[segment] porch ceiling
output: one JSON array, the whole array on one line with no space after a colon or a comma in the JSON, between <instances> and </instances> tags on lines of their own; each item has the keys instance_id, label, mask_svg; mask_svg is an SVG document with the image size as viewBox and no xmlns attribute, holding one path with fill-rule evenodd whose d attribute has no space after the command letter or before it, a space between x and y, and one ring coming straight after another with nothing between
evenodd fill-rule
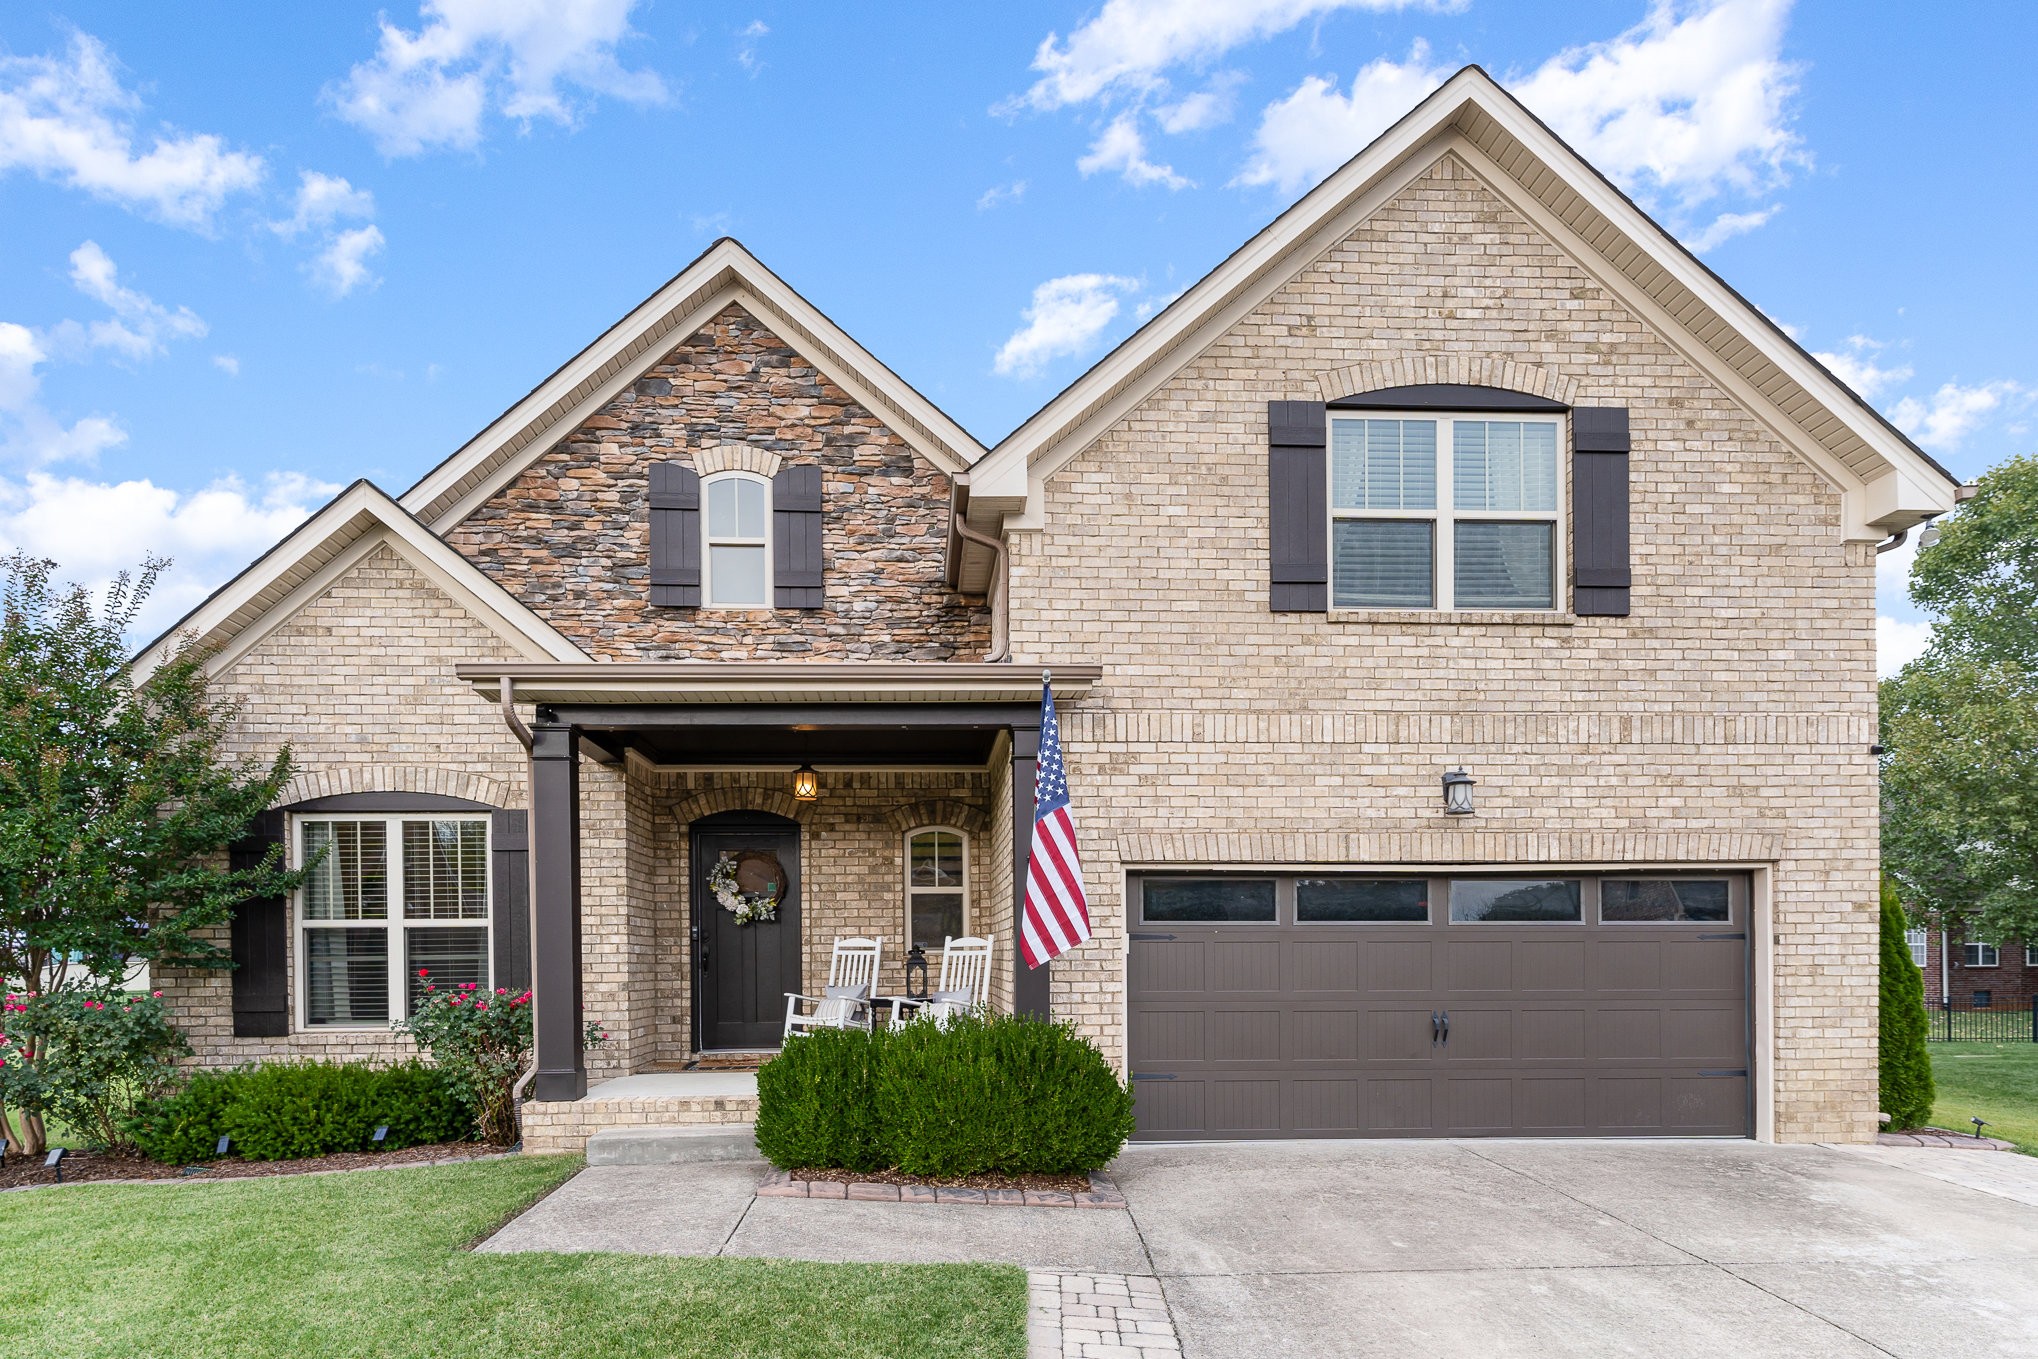
<instances>
[{"instance_id":1,"label":"porch ceiling","mask_svg":"<svg viewBox=\"0 0 2038 1359\"><path fill-rule=\"evenodd\" d=\"M585 736L616 755L632 750L657 765L691 767L792 767L809 764L825 768L942 767L983 768L990 760L998 729L935 727L878 728L805 725L793 726L719 726L676 728L582 729Z\"/></svg>"}]
</instances>

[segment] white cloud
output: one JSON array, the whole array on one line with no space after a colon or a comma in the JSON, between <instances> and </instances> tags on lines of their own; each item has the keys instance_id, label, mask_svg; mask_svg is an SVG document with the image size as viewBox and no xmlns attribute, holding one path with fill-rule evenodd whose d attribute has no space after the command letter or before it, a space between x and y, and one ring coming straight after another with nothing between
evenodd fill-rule
<instances>
[{"instance_id":1,"label":"white cloud","mask_svg":"<svg viewBox=\"0 0 2038 1359\"><path fill-rule=\"evenodd\" d=\"M225 478L195 492L180 492L143 479L103 482L30 471L24 479L0 478L0 552L23 551L59 562L61 577L101 590L120 570L133 570L147 553L166 555L175 561L137 621L136 630L145 639L164 628L307 517L313 507L340 489L298 474L271 474L257 491L236 478Z\"/></svg>"},{"instance_id":2,"label":"white cloud","mask_svg":"<svg viewBox=\"0 0 2038 1359\"><path fill-rule=\"evenodd\" d=\"M1780 205L1773 205L1761 209L1747 212L1725 212L1718 215L1710 224L1687 238L1685 243L1692 252L1702 254L1733 238L1755 230L1764 225L1782 210Z\"/></svg>"},{"instance_id":3,"label":"white cloud","mask_svg":"<svg viewBox=\"0 0 2038 1359\"><path fill-rule=\"evenodd\" d=\"M1002 376L1033 377L1053 358L1079 354L1088 349L1119 312L1121 296L1139 286L1135 279L1111 275L1091 273L1064 276L1046 281L1035 288L1030 305L1022 313L1026 323L1005 342L994 360L994 371Z\"/></svg>"},{"instance_id":4,"label":"white cloud","mask_svg":"<svg viewBox=\"0 0 2038 1359\"><path fill-rule=\"evenodd\" d=\"M1892 421L1921 444L1940 449L1955 449L1990 413L2001 407L2006 399L2023 394L2024 389L2014 381L1998 380L1967 387L1955 382L1943 383L1927 402L1909 396L1898 401L1888 412Z\"/></svg>"},{"instance_id":5,"label":"white cloud","mask_svg":"<svg viewBox=\"0 0 2038 1359\"><path fill-rule=\"evenodd\" d=\"M1214 126L1229 120L1232 115L1236 91L1245 79L1243 72L1221 72L1206 88L1155 110L1155 118L1162 130L1170 134L1178 135Z\"/></svg>"},{"instance_id":6,"label":"white cloud","mask_svg":"<svg viewBox=\"0 0 2038 1359\"><path fill-rule=\"evenodd\" d=\"M119 285L117 266L97 243L88 240L70 254L70 278L79 292L107 307L114 315L82 326L75 322L64 322L53 328L52 337L61 347L76 348L80 340L91 348L109 349L132 361L144 361L165 352L170 340L202 338L207 332L206 324L185 306L172 311L142 293Z\"/></svg>"},{"instance_id":7,"label":"white cloud","mask_svg":"<svg viewBox=\"0 0 2038 1359\"><path fill-rule=\"evenodd\" d=\"M1234 182L1243 185L1271 184L1291 194L1327 176L1441 84L1453 71L1448 65L1431 63L1429 45L1417 40L1404 63L1382 56L1359 70L1348 94L1340 95L1333 80L1309 75L1291 94L1264 109L1252 156Z\"/></svg>"},{"instance_id":8,"label":"white cloud","mask_svg":"<svg viewBox=\"0 0 2038 1359\"><path fill-rule=\"evenodd\" d=\"M1864 335L1857 334L1848 337L1845 348L1836 352L1814 351L1813 356L1864 400L1871 400L1887 388L1907 381L1914 372L1909 365L1881 366L1877 359L1882 344Z\"/></svg>"},{"instance_id":9,"label":"white cloud","mask_svg":"<svg viewBox=\"0 0 2038 1359\"><path fill-rule=\"evenodd\" d=\"M1117 171L1127 183L1140 187L1158 184L1173 190L1194 186L1191 181L1177 174L1170 166L1153 163L1147 159L1144 139L1136 124L1136 114L1129 112L1112 119L1078 163L1077 169L1086 177L1102 171Z\"/></svg>"},{"instance_id":10,"label":"white cloud","mask_svg":"<svg viewBox=\"0 0 2038 1359\"><path fill-rule=\"evenodd\" d=\"M1243 44L1272 37L1306 21L1342 10L1396 11L1415 8L1438 11L1462 10L1466 0L1107 0L1095 14L1073 30L1065 41L1051 31L1038 47L1031 66L1041 77L1005 107L1025 106L1041 112L1121 94L1154 92L1165 84L1164 72L1175 65L1206 63Z\"/></svg>"},{"instance_id":11,"label":"white cloud","mask_svg":"<svg viewBox=\"0 0 2038 1359\"><path fill-rule=\"evenodd\" d=\"M1933 625L1929 622L1900 620L1879 614L1876 620L1877 672L1880 677L1889 677L1927 650L1932 638Z\"/></svg>"},{"instance_id":12,"label":"white cloud","mask_svg":"<svg viewBox=\"0 0 2038 1359\"><path fill-rule=\"evenodd\" d=\"M264 174L260 156L228 149L222 138L209 134L181 134L165 127L148 135L148 150L137 150L139 98L120 85L110 53L98 39L76 31L65 56L0 57L0 172L21 169L170 224L205 230L229 196L255 188Z\"/></svg>"},{"instance_id":13,"label":"white cloud","mask_svg":"<svg viewBox=\"0 0 2038 1359\"><path fill-rule=\"evenodd\" d=\"M113 419L100 415L85 416L66 426L39 402L40 368L49 357L33 330L16 323L0 322L0 460L36 466L68 459L90 461L102 451L122 443L128 437Z\"/></svg>"},{"instance_id":14,"label":"white cloud","mask_svg":"<svg viewBox=\"0 0 2038 1359\"><path fill-rule=\"evenodd\" d=\"M637 0L424 0L415 32L382 19L377 53L327 90L326 97L342 118L369 133L385 156L406 156L440 148L472 148L482 140L484 117L491 109L524 125L541 117L571 128L583 110L569 94L606 95L641 104L663 103L668 92L656 72L627 70L617 59L617 46L634 34L627 20Z\"/></svg>"},{"instance_id":15,"label":"white cloud","mask_svg":"<svg viewBox=\"0 0 2038 1359\"><path fill-rule=\"evenodd\" d=\"M976 206L979 211L987 210L1009 202L1017 202L1022 198L1028 186L1027 181L1022 179L1003 185L995 185L985 191L977 200Z\"/></svg>"},{"instance_id":16,"label":"white cloud","mask_svg":"<svg viewBox=\"0 0 2038 1359\"><path fill-rule=\"evenodd\" d=\"M1611 40L1565 50L1509 88L1596 167L1644 199L1664 195L1681 212L1725 192L1758 193L1783 183L1790 168L1806 161L1800 140L1790 126L1798 67L1780 56L1792 0L1654 0L1643 22Z\"/></svg>"},{"instance_id":17,"label":"white cloud","mask_svg":"<svg viewBox=\"0 0 2038 1359\"><path fill-rule=\"evenodd\" d=\"M216 354L211 357L211 361L214 366L229 377L238 377L240 373L240 362L236 356L228 354Z\"/></svg>"},{"instance_id":18,"label":"white cloud","mask_svg":"<svg viewBox=\"0 0 2038 1359\"><path fill-rule=\"evenodd\" d=\"M270 223L271 230L287 238L294 237L309 229L326 227L341 219L360 220L374 217L374 198L370 191L356 188L345 178L314 171L300 171L300 182L292 217Z\"/></svg>"},{"instance_id":19,"label":"white cloud","mask_svg":"<svg viewBox=\"0 0 2038 1359\"><path fill-rule=\"evenodd\" d=\"M309 272L315 283L335 298L343 297L359 286L379 282L367 265L368 258L381 252L385 244L383 233L373 224L335 234L309 265Z\"/></svg>"},{"instance_id":20,"label":"white cloud","mask_svg":"<svg viewBox=\"0 0 2038 1359\"><path fill-rule=\"evenodd\" d=\"M759 41L770 33L770 28L761 20L753 20L738 33L739 44L736 56L737 63L753 78L760 73L764 65L757 53Z\"/></svg>"}]
</instances>

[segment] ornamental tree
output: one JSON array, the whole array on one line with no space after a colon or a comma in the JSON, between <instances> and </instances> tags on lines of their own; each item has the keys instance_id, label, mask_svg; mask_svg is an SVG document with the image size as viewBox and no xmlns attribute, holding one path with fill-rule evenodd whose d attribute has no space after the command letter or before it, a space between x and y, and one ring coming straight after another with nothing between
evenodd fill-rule
<instances>
[{"instance_id":1,"label":"ornamental tree","mask_svg":"<svg viewBox=\"0 0 2038 1359\"><path fill-rule=\"evenodd\" d=\"M284 871L280 846L255 868L232 869L224 852L275 799L292 771L287 747L266 760L231 754L227 742L236 708L212 695L201 649L181 645L140 684L130 674L127 633L167 562L150 558L135 578L122 572L97 610L84 587L53 585L54 563L19 554L0 560L0 880L0 973L10 990L59 995L83 986L113 991L134 964L229 968L228 953L206 934L228 919L237 902L294 890L301 876ZM22 1111L16 1127L0 1109L0 1133L24 1151L40 1150L44 1134L35 1111ZM10 1061L35 1065L46 1050L35 1042L12 1052Z\"/></svg>"}]
</instances>

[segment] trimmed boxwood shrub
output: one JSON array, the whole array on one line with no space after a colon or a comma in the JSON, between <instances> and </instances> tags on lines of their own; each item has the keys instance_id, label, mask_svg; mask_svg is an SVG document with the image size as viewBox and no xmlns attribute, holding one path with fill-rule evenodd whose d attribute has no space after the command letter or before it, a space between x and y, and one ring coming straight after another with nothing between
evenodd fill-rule
<instances>
[{"instance_id":1,"label":"trimmed boxwood shrub","mask_svg":"<svg viewBox=\"0 0 2038 1359\"><path fill-rule=\"evenodd\" d=\"M757 1143L765 1157L783 1168L897 1169L911 1175L945 1178L981 1173L1082 1173L1107 1165L1134 1130L1132 1095L1093 1046L1064 1025L1021 1016L955 1019L946 1029L924 1023L867 1034L855 1030L818 1032L795 1040L760 1072Z\"/></svg>"},{"instance_id":2,"label":"trimmed boxwood shrub","mask_svg":"<svg viewBox=\"0 0 2038 1359\"><path fill-rule=\"evenodd\" d=\"M1887 876L1882 880L1881 907L1879 1051L1879 1090L1881 1111L1890 1115L1893 1130L1921 1126L1928 1123L1935 1099L1935 1086L1927 1045L1927 1020L1922 975L1911 956L1905 938L1907 921L1894 884Z\"/></svg>"},{"instance_id":3,"label":"trimmed boxwood shrub","mask_svg":"<svg viewBox=\"0 0 2038 1359\"><path fill-rule=\"evenodd\" d=\"M251 1160L289 1159L371 1149L374 1127L388 1125L383 1150L466 1138L473 1134L473 1123L440 1071L416 1062L384 1067L323 1061L296 1061L218 1072L196 1072L178 1092L147 1107L131 1124L138 1147L154 1159L170 1164L188 1164L213 1158L220 1135L231 1137L231 1151Z\"/></svg>"}]
</instances>

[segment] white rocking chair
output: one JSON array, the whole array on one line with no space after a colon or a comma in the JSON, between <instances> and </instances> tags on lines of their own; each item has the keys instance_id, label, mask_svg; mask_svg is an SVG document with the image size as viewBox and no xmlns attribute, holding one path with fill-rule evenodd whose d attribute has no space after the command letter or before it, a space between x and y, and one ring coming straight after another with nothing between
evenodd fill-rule
<instances>
[{"instance_id":1,"label":"white rocking chair","mask_svg":"<svg viewBox=\"0 0 2038 1359\"><path fill-rule=\"evenodd\" d=\"M819 997L787 992L787 1007L783 1037L787 1038L819 1028L872 1028L873 1007L872 1000L879 969L881 940L867 938L836 939L833 947L827 984Z\"/></svg>"},{"instance_id":2,"label":"white rocking chair","mask_svg":"<svg viewBox=\"0 0 2038 1359\"><path fill-rule=\"evenodd\" d=\"M945 938L938 981L916 1014L944 1028L956 1015L988 1011L993 939L986 937Z\"/></svg>"}]
</instances>

